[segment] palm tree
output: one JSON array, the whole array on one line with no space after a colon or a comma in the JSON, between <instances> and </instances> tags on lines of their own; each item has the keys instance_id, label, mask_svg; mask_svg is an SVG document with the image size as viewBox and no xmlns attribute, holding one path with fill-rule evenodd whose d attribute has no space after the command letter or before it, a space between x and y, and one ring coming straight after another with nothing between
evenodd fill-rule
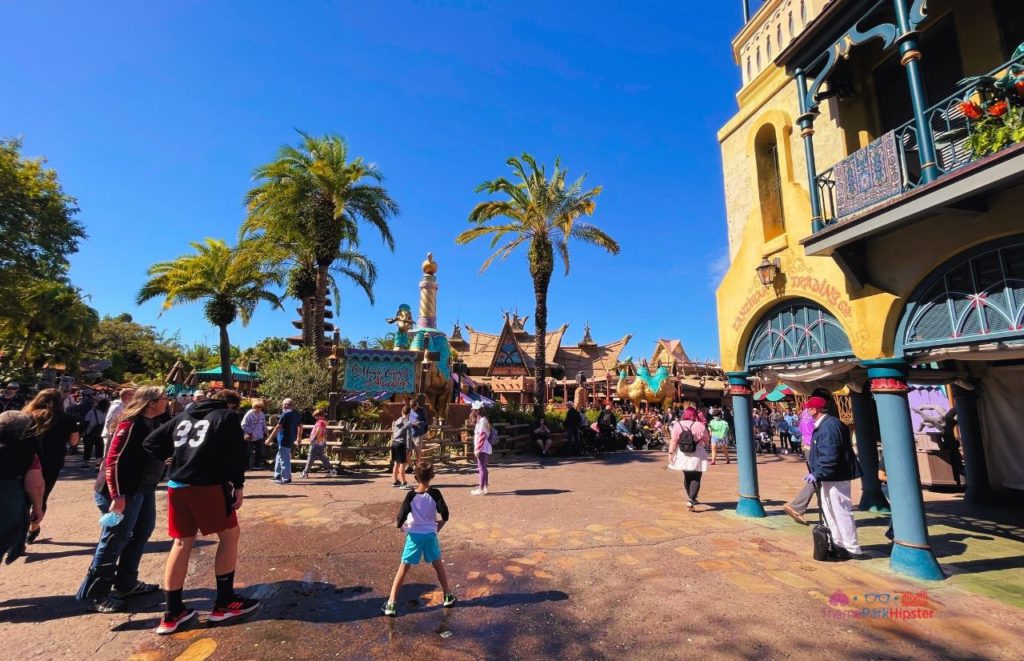
<instances>
[{"instance_id":1,"label":"palm tree","mask_svg":"<svg viewBox=\"0 0 1024 661\"><path fill-rule=\"evenodd\" d=\"M75 373L82 355L99 323L99 314L86 304L80 290L63 280L30 280L21 290L21 295L9 301L12 312L0 319L0 345L9 344L16 353L12 364L16 367L26 367L30 365L40 365L48 359L65 362L70 373Z\"/></svg>"},{"instance_id":2,"label":"palm tree","mask_svg":"<svg viewBox=\"0 0 1024 661\"><path fill-rule=\"evenodd\" d=\"M232 387L231 354L228 326L238 318L247 326L258 303L263 300L281 309L280 298L267 287L281 284L282 279L278 271L268 267L262 255L249 244L244 242L234 249L221 240L208 238L203 243L190 243L196 253L181 256L173 260L155 264L147 271L150 278L137 294L137 303L141 304L154 298L164 297L163 311L177 304L204 301L204 317L219 329L219 347L222 381L227 389Z\"/></svg>"},{"instance_id":3,"label":"palm tree","mask_svg":"<svg viewBox=\"0 0 1024 661\"><path fill-rule=\"evenodd\" d=\"M399 213L398 206L381 185L383 175L376 165L357 157L350 159L348 145L341 136L331 134L315 137L300 131L301 141L298 146L284 145L275 160L256 169L253 175L258 184L245 196L250 215L242 226L243 236L258 237L283 249L291 265L289 294L299 296L303 304L303 341L315 349L319 358L324 361L328 352L323 340L326 295L333 282L332 272L353 281L365 291L372 301L372 290L376 277L376 266L359 249L359 224L367 223L376 229L390 250L395 247L388 221Z\"/></svg>"},{"instance_id":4,"label":"palm tree","mask_svg":"<svg viewBox=\"0 0 1024 661\"><path fill-rule=\"evenodd\" d=\"M618 243L610 236L595 226L579 220L582 216L591 216L595 208L595 200L602 190L600 186L587 190L583 188L585 175L571 183L566 182L567 170L561 167L557 158L550 179L530 154L524 153L520 159L512 157L507 162L518 182L503 177L483 182L475 191L501 195L508 199L490 200L477 204L470 213L469 221L477 226L460 234L456 239L457 244L466 244L480 237L491 236L491 248L498 248L482 265L481 272L485 271L496 258L506 259L519 245L527 244L529 271L533 282L536 305L535 312L535 413L542 416L545 397L547 293L554 266L556 252L564 265L565 273L569 273L569 241L575 240L602 248L614 255L620 251ZM505 218L508 222L490 223Z\"/></svg>"}]
</instances>

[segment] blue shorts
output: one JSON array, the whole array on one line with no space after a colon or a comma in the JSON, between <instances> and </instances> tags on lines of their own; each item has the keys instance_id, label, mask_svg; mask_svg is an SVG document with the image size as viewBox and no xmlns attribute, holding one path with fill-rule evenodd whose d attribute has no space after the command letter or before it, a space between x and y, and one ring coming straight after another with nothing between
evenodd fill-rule
<instances>
[{"instance_id":1,"label":"blue shorts","mask_svg":"<svg viewBox=\"0 0 1024 661\"><path fill-rule=\"evenodd\" d=\"M423 561L427 563L433 563L441 558L441 551L437 534L435 533L408 533L402 556L402 563L413 565L419 564L422 556Z\"/></svg>"}]
</instances>

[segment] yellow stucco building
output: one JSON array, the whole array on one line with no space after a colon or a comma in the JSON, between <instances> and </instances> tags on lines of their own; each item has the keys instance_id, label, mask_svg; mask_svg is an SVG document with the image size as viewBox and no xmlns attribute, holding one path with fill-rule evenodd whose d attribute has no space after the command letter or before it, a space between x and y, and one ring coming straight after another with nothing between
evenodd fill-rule
<instances>
[{"instance_id":1,"label":"yellow stucco building","mask_svg":"<svg viewBox=\"0 0 1024 661\"><path fill-rule=\"evenodd\" d=\"M1017 0L766 0L752 13L744 1L746 22L733 41L733 54L743 74L737 113L720 131L731 264L717 291L722 366L732 375L738 435L745 434L750 376L769 375L806 394L816 387L852 393L859 460L865 473L863 508L888 509L879 480L875 428L880 432L896 538L893 567L927 579L943 575L928 547L908 393L916 382L949 387L956 437L963 443L968 500L991 500L993 491L1016 499L1024 490L1024 426L1007 400L1024 394L1024 144L1024 3ZM755 463L741 471L740 512L759 516Z\"/></svg>"}]
</instances>

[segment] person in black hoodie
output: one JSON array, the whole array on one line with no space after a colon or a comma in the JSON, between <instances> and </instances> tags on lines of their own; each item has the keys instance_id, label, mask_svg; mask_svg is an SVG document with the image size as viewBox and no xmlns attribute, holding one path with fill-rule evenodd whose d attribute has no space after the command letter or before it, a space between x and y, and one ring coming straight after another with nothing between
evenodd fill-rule
<instances>
[{"instance_id":1,"label":"person in black hoodie","mask_svg":"<svg viewBox=\"0 0 1024 661\"><path fill-rule=\"evenodd\" d=\"M240 534L236 512L242 505L247 449L237 409L241 401L238 393L232 390L220 390L210 399L196 404L157 429L145 439L143 446L148 454L157 459L172 458L168 484L169 534L173 542L166 566L164 585L166 600L165 611L155 632L161 635L173 633L195 616L195 611L183 606L182 593L190 556L197 534L217 534L219 539L215 560L217 597L208 622L218 623L249 614L258 609L259 601L237 595L234 591L234 578Z\"/></svg>"}]
</instances>

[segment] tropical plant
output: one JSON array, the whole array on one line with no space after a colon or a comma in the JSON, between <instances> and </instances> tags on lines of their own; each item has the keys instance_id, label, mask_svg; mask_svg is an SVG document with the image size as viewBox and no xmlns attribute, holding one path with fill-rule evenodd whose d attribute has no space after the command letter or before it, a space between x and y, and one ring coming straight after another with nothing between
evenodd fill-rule
<instances>
[{"instance_id":1,"label":"tropical plant","mask_svg":"<svg viewBox=\"0 0 1024 661\"><path fill-rule=\"evenodd\" d=\"M556 253L564 265L565 273L569 273L569 242L573 240L602 248L614 255L620 251L618 243L610 236L592 224L580 221L580 217L593 215L596 198L603 189L599 186L584 191L585 175L569 184L566 180L567 172L556 159L550 178L530 154L524 153L520 159L513 157L507 160L517 182L503 177L481 183L475 191L502 195L505 199L482 201L470 213L469 220L475 227L460 234L456 239L456 244L465 244L488 235L491 239L490 247L498 249L482 264L481 272L487 269L496 258L505 259L523 244L527 244L529 272L533 283L536 305L534 317L535 327L535 376L534 410L537 417L543 414L545 397L547 296Z\"/></svg>"},{"instance_id":2,"label":"tropical plant","mask_svg":"<svg viewBox=\"0 0 1024 661\"><path fill-rule=\"evenodd\" d=\"M392 332L380 337L374 338L370 344L372 349L383 350L393 350L395 345L396 334Z\"/></svg>"},{"instance_id":3,"label":"tropical plant","mask_svg":"<svg viewBox=\"0 0 1024 661\"><path fill-rule=\"evenodd\" d=\"M281 303L278 296L268 288L281 284L280 273L268 267L260 253L244 242L234 249L221 240L208 238L202 243L190 243L196 253L181 256L173 260L156 263L147 271L150 278L139 291L137 298L139 304L158 297L163 297L163 311L177 304L204 301L204 318L219 329L219 347L222 381L225 387L232 388L231 359L231 347L227 327L237 319L247 326L259 302L265 301L280 309Z\"/></svg>"},{"instance_id":4,"label":"tropical plant","mask_svg":"<svg viewBox=\"0 0 1024 661\"><path fill-rule=\"evenodd\" d=\"M111 366L103 370L104 377L120 382L132 380L137 382L166 375L182 351L176 339L167 337L152 326L143 325L134 321L130 314L124 313L115 317L103 316L85 353L89 358L111 360Z\"/></svg>"},{"instance_id":5,"label":"tropical plant","mask_svg":"<svg viewBox=\"0 0 1024 661\"><path fill-rule=\"evenodd\" d=\"M0 347L5 347L14 356L11 364L13 368L40 367L47 361L64 363L68 373L77 373L79 363L99 323L99 314L87 305L80 290L61 280L34 279L23 283L18 296L8 301L7 311L0 319Z\"/></svg>"},{"instance_id":6,"label":"tropical plant","mask_svg":"<svg viewBox=\"0 0 1024 661\"><path fill-rule=\"evenodd\" d=\"M257 343L255 346L242 351L238 360L241 367L248 369L248 364L253 361L257 362L260 366L267 364L272 360L280 355L289 351L292 347L285 338L277 337L267 337Z\"/></svg>"},{"instance_id":7,"label":"tropical plant","mask_svg":"<svg viewBox=\"0 0 1024 661\"><path fill-rule=\"evenodd\" d=\"M377 166L358 157L350 158L348 145L341 136L330 134L320 138L300 131L301 140L298 146L282 146L275 160L254 170L256 185L246 196L249 215L242 228L243 236L258 238L272 255L289 266L288 293L302 301L303 345L313 348L321 362L327 357L328 349L323 341L326 296L333 283L337 299L337 288L331 274L342 276L358 285L373 302L373 286L376 280L376 267L366 255L359 251L359 225L366 222L376 229L389 249L394 250L394 241L388 221L398 214L398 206L381 184L383 176Z\"/></svg>"},{"instance_id":8,"label":"tropical plant","mask_svg":"<svg viewBox=\"0 0 1024 661\"><path fill-rule=\"evenodd\" d=\"M283 398L292 398L299 410L313 409L319 401L328 400L331 381L330 372L317 358L314 352L308 348L302 348L276 356L265 366L261 366L261 378L260 391L271 408L279 406Z\"/></svg>"}]
</instances>

